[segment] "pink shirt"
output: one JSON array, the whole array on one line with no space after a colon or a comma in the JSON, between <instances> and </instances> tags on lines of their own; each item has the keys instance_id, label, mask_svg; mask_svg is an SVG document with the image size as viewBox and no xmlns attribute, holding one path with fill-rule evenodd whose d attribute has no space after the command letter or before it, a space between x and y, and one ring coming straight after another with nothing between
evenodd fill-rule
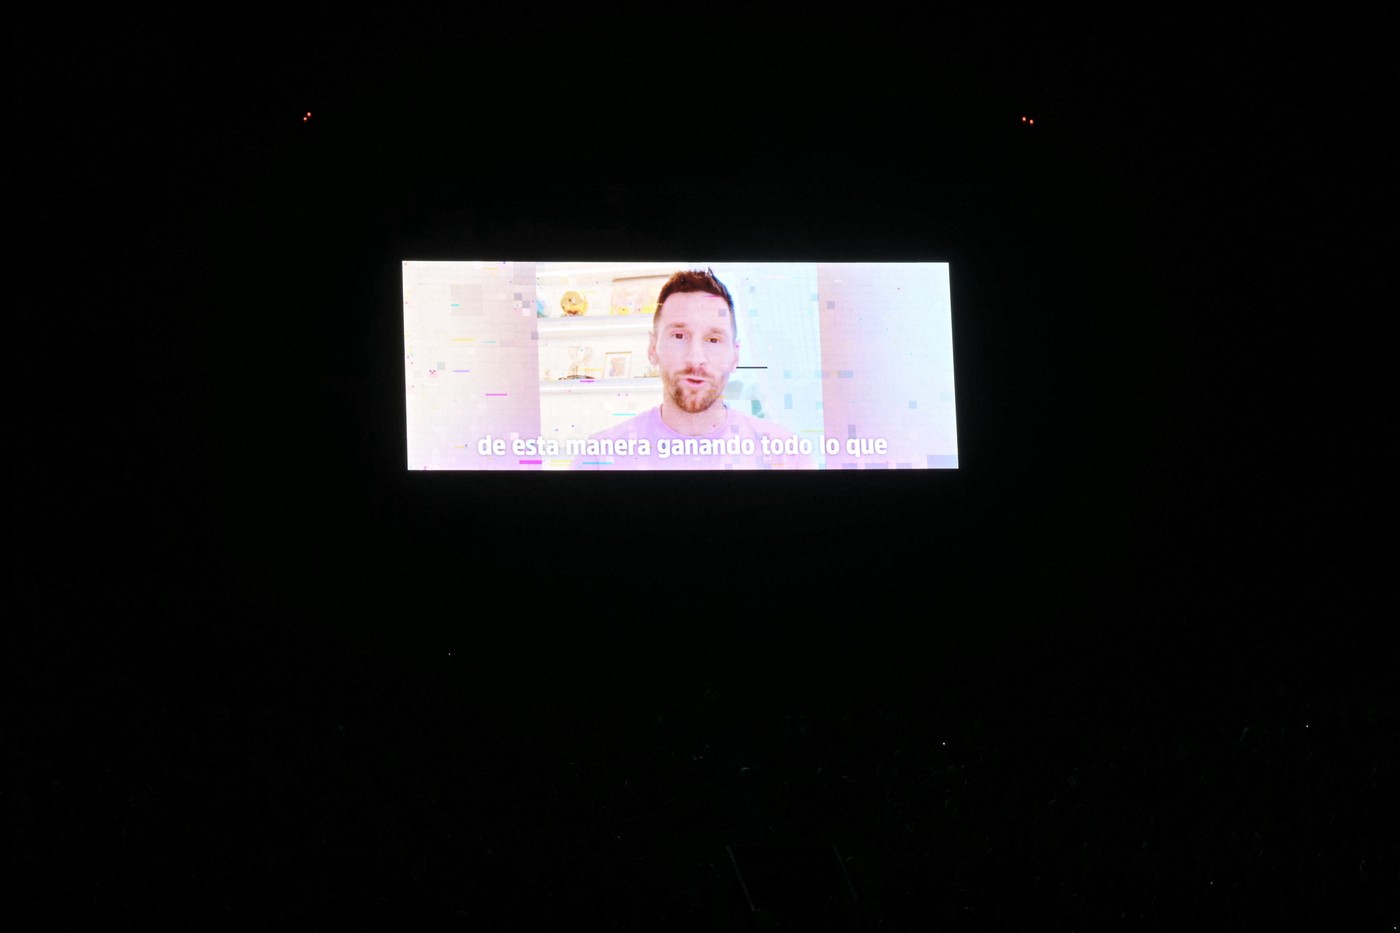
<instances>
[{"instance_id":1,"label":"pink shirt","mask_svg":"<svg viewBox=\"0 0 1400 933\"><path fill-rule=\"evenodd\" d=\"M694 436L678 433L664 424L659 406L588 438L590 443L597 441L599 449L574 458L571 468L585 470L721 470L815 469L814 456L779 449L779 445L800 443L793 432L776 424L744 414L728 407L728 420L720 429L707 435Z\"/></svg>"}]
</instances>

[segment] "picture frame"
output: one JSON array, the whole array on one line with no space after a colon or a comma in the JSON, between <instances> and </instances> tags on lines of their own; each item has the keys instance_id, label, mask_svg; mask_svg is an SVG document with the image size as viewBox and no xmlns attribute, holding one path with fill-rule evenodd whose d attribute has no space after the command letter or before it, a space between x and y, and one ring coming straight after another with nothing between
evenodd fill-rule
<instances>
[{"instance_id":1,"label":"picture frame","mask_svg":"<svg viewBox=\"0 0 1400 933\"><path fill-rule=\"evenodd\" d=\"M631 372L631 351L616 351L605 353L604 379L621 379L630 378Z\"/></svg>"}]
</instances>

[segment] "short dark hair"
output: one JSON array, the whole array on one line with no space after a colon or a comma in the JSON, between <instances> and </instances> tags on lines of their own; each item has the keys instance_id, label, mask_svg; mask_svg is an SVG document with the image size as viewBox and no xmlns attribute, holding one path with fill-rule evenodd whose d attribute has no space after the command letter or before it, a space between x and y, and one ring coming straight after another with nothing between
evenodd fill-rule
<instances>
[{"instance_id":1,"label":"short dark hair","mask_svg":"<svg viewBox=\"0 0 1400 933\"><path fill-rule=\"evenodd\" d=\"M737 323L732 296L725 285L715 275L710 267L706 271L694 270L683 270L675 272L662 287L657 300L657 307L653 320L654 331L663 306L667 298L674 294L701 292L723 298L727 303L731 320L731 338L734 343L738 342Z\"/></svg>"}]
</instances>

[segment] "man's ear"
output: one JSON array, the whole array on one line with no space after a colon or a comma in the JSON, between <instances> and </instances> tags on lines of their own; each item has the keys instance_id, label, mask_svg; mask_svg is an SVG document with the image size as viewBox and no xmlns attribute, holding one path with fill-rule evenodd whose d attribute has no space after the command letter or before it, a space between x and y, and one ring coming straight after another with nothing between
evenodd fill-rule
<instances>
[{"instance_id":1,"label":"man's ear","mask_svg":"<svg viewBox=\"0 0 1400 933\"><path fill-rule=\"evenodd\" d=\"M649 335L648 342L647 357L650 363L654 366L659 366L659 359L656 350L656 332L654 328Z\"/></svg>"}]
</instances>

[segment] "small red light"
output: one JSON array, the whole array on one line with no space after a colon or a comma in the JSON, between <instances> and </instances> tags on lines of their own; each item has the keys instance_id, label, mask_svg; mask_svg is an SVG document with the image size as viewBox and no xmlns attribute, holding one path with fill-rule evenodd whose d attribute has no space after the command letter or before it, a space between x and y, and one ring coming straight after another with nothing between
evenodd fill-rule
<instances>
[{"instance_id":1,"label":"small red light","mask_svg":"<svg viewBox=\"0 0 1400 933\"><path fill-rule=\"evenodd\" d=\"M1031 125L1034 125L1035 120L1031 119L1027 122Z\"/></svg>"}]
</instances>

